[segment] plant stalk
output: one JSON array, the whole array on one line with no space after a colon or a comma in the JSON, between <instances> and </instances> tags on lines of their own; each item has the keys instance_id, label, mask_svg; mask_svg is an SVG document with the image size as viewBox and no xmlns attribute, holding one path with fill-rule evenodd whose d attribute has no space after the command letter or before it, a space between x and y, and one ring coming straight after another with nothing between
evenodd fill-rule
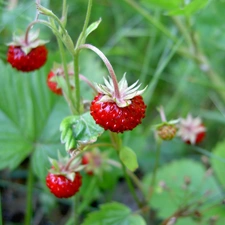
<instances>
[{"instance_id":1,"label":"plant stalk","mask_svg":"<svg viewBox=\"0 0 225 225\"><path fill-rule=\"evenodd\" d=\"M29 225L33 223L31 223L32 215L32 195L33 191L34 177L32 169L32 164L30 159L28 171L27 183L26 187L27 185L27 190L26 203L25 220L25 225Z\"/></svg>"},{"instance_id":2,"label":"plant stalk","mask_svg":"<svg viewBox=\"0 0 225 225\"><path fill-rule=\"evenodd\" d=\"M135 189L131 181L126 168L124 164L121 160L119 156L119 154L121 147L121 141L117 133L111 132L110 133L111 139L115 148L117 151L118 157L122 166L122 168L124 175L125 178L129 189L131 194L133 197L135 201L139 207L140 208L144 207L143 206L143 204L139 199L139 198L136 193Z\"/></svg>"},{"instance_id":3,"label":"plant stalk","mask_svg":"<svg viewBox=\"0 0 225 225\"><path fill-rule=\"evenodd\" d=\"M77 111L75 106L76 104L76 102L74 104L73 100L71 88L69 78L68 70L67 65L67 61L66 59L64 47L61 40L58 37L57 40L58 44L61 57L61 59L62 63L65 76L66 83L68 91L68 98L69 96L68 101L69 107L71 111L73 114L77 114ZM76 99L74 100L76 101Z\"/></svg>"},{"instance_id":4,"label":"plant stalk","mask_svg":"<svg viewBox=\"0 0 225 225\"><path fill-rule=\"evenodd\" d=\"M95 52L102 60L106 66L110 75L112 79L115 92L115 97L118 99L122 98L121 97L121 95L119 89L117 78L113 68L111 64L107 58L99 49L94 46L90 44L84 44L79 47L80 51L82 49L89 49Z\"/></svg>"},{"instance_id":5,"label":"plant stalk","mask_svg":"<svg viewBox=\"0 0 225 225\"><path fill-rule=\"evenodd\" d=\"M79 47L83 41L84 43L85 41L85 36L86 30L88 26L91 13L92 5L92 0L89 0L88 3L87 11L84 24L83 27L80 37L78 39L76 46L74 50L73 58L74 68L75 86L76 105L76 108L79 114L81 113L80 106L80 89L79 72Z\"/></svg>"},{"instance_id":6,"label":"plant stalk","mask_svg":"<svg viewBox=\"0 0 225 225\"><path fill-rule=\"evenodd\" d=\"M159 138L157 141L156 155L155 159L155 163L152 174L151 182L150 184L151 190L148 197L148 199L149 201L154 191L155 182L156 182L157 173L159 166L160 162L161 150L161 144L162 142Z\"/></svg>"}]
</instances>

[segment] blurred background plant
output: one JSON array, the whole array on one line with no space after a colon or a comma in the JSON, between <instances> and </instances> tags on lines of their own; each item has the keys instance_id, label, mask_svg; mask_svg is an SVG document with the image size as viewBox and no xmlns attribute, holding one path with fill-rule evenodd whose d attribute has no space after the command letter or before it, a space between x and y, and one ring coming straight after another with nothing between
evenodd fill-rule
<instances>
[{"instance_id":1,"label":"blurred background plant","mask_svg":"<svg viewBox=\"0 0 225 225\"><path fill-rule=\"evenodd\" d=\"M225 168L225 102L224 67L223 60L225 56L224 45L225 38L224 25L224 14L225 2L221 0L214 1L202 0L185 1L181 0L137 0L94 0L90 21L96 21L101 17L102 21L99 27L88 38L87 42L97 46L110 60L120 80L126 70L129 84L139 79L143 86L149 85L144 97L147 107L147 113L143 123L134 130L121 135L124 145L128 146L136 152L140 168L134 173L142 181L143 191L149 199L150 214L141 211L147 224L176 224L180 225L215 224L222 225L225 220L223 201L225 186L223 172ZM29 191L27 181L32 182L35 188L32 203L32 224L74 224L71 214L73 211L70 200L57 200L47 190L44 182L49 166L48 157L56 158L57 154L56 149L64 153L60 138L59 126L63 118L69 115L69 109L64 99L51 93L46 86L46 78L54 62L61 62L55 37L49 29L40 25L36 25L41 31L41 38L51 40L48 44L49 55L46 65L38 71L27 74L23 74L11 68L6 61L7 43L11 41L12 33L22 30L33 20L36 11L35 2L30 0L10 1L1 0L0 5L0 126L1 212L0 220L7 224L24 224L24 216L29 209L24 210L27 201L25 197ZM122 219L131 213L125 205L134 211L138 209L127 190L120 168L108 168L100 177L83 174L84 178L83 184L77 200L81 200L78 209L80 224L98 224L94 218L102 218L104 213L111 210L112 215L118 211L125 213L118 221L123 225ZM167 118L174 119L185 117L190 113L201 118L207 130L205 140L198 145L188 145L177 138L170 141L163 141L161 145L161 153L157 166L157 173L153 184L152 177L155 168L157 145L152 127L161 121L157 109L158 105L163 105ZM82 28L88 1L80 0L68 0L68 14L67 29L71 37L76 40ZM100 60L91 52L83 51L80 57L80 71L92 81L102 83L102 77L107 76L107 72ZM57 15L61 15L61 1L46 0L41 3ZM84 84L81 88L83 97L89 100L94 96ZM112 159L117 159L113 148L109 146L106 153ZM97 211L98 205L108 202L117 201L124 204L112 203L105 204ZM109 137L105 133L100 140L109 143ZM34 172L33 179L27 179L31 174L30 170ZM94 212L86 220L86 214ZM135 224L146 224L140 221ZM99 149L105 153L105 148Z\"/></svg>"}]
</instances>

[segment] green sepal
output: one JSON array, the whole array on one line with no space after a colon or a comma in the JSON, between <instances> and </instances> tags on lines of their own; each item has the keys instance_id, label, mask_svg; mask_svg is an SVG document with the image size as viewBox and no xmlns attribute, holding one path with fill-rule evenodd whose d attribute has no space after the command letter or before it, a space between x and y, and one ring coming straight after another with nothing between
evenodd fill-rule
<instances>
[{"instance_id":1,"label":"green sepal","mask_svg":"<svg viewBox=\"0 0 225 225\"><path fill-rule=\"evenodd\" d=\"M135 152L130 148L125 146L126 147L124 147L120 150L119 155L120 159L127 168L128 169L132 171L135 171L138 167L137 157Z\"/></svg>"},{"instance_id":2,"label":"green sepal","mask_svg":"<svg viewBox=\"0 0 225 225\"><path fill-rule=\"evenodd\" d=\"M72 116L67 117L62 121L60 126L61 136L61 143L65 143L65 147L67 151L71 150L72 149L83 149L85 146L95 142L100 135L104 132L104 129L97 125L88 111L86 113L79 116L74 115Z\"/></svg>"}]
</instances>

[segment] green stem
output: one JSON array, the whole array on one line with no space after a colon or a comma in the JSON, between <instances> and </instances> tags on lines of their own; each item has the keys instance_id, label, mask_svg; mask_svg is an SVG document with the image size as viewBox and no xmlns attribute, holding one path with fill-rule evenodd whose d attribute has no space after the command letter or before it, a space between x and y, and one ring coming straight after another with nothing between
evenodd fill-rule
<instances>
[{"instance_id":1,"label":"green stem","mask_svg":"<svg viewBox=\"0 0 225 225\"><path fill-rule=\"evenodd\" d=\"M85 20L82 31L80 37L79 36L76 46L75 50L76 49L83 43L85 43L85 36L86 30L88 26L91 13L92 5L92 0L89 0L88 3L88 5L86 15Z\"/></svg>"},{"instance_id":2,"label":"green stem","mask_svg":"<svg viewBox=\"0 0 225 225\"><path fill-rule=\"evenodd\" d=\"M128 175L126 168L122 161L121 162L123 171L128 187L135 201L139 207L140 208L144 207L143 206L142 202L140 201L138 196L137 195L134 187L131 181L129 176Z\"/></svg>"},{"instance_id":3,"label":"green stem","mask_svg":"<svg viewBox=\"0 0 225 225\"><path fill-rule=\"evenodd\" d=\"M99 49L94 46L90 44L84 44L79 47L79 50L84 49L89 49L96 53L102 60L106 66L110 75L110 76L112 79L115 92L115 97L118 99L122 98L121 97L120 90L119 92L119 87L116 75L113 68L111 64L107 58Z\"/></svg>"},{"instance_id":4,"label":"green stem","mask_svg":"<svg viewBox=\"0 0 225 225\"><path fill-rule=\"evenodd\" d=\"M176 37L172 34L171 33L163 24L158 21L160 20L153 19L155 18L151 16L148 11L143 8L137 3L133 0L123 0L126 2L137 11L144 17L154 26L157 28L168 37L173 41L176 42L178 41Z\"/></svg>"},{"instance_id":5,"label":"green stem","mask_svg":"<svg viewBox=\"0 0 225 225\"><path fill-rule=\"evenodd\" d=\"M77 113L76 108L74 105L76 105L73 102L72 92L71 89L69 77L67 64L67 60L66 59L64 47L61 40L58 37L57 40L58 44L61 57L61 59L62 63L65 76L66 83L68 91L68 102L70 109L73 114L76 114Z\"/></svg>"},{"instance_id":6,"label":"green stem","mask_svg":"<svg viewBox=\"0 0 225 225\"><path fill-rule=\"evenodd\" d=\"M33 190L34 178L31 164L31 160L30 159L28 171L27 184L27 189L26 204L25 221L25 225L29 225L33 223L31 223L32 213L32 194Z\"/></svg>"},{"instance_id":7,"label":"green stem","mask_svg":"<svg viewBox=\"0 0 225 225\"><path fill-rule=\"evenodd\" d=\"M139 198L136 193L135 189L131 181L126 168L124 164L120 159L119 154L121 147L122 146L121 141L117 133L111 132L110 133L111 140L117 151L118 157L122 166L122 168L124 175L125 178L129 189L131 194L133 197L135 201L139 207L140 208L144 207L143 206L143 204L139 199Z\"/></svg>"},{"instance_id":8,"label":"green stem","mask_svg":"<svg viewBox=\"0 0 225 225\"><path fill-rule=\"evenodd\" d=\"M189 19L186 20L186 24L184 24L177 18L174 20L178 28L185 38L189 46L190 47L189 52L186 56L192 58L199 67L209 78L215 86L219 86L221 85L225 86L225 82L224 81L212 68L207 57L202 49L200 45L200 41L196 38L196 34L193 30ZM225 100L225 94L223 90L218 90L218 92L224 102ZM206 67L203 70L202 67Z\"/></svg>"},{"instance_id":9,"label":"green stem","mask_svg":"<svg viewBox=\"0 0 225 225\"><path fill-rule=\"evenodd\" d=\"M73 199L73 211L74 225L78 225L79 219L78 220L79 217L77 212L78 200L78 195L77 193L74 197L73 195L72 201Z\"/></svg>"},{"instance_id":10,"label":"green stem","mask_svg":"<svg viewBox=\"0 0 225 225\"><path fill-rule=\"evenodd\" d=\"M76 50L73 57L74 71L75 88L76 104L76 109L79 115L80 113L80 88L79 71L79 51Z\"/></svg>"},{"instance_id":11,"label":"green stem","mask_svg":"<svg viewBox=\"0 0 225 225\"><path fill-rule=\"evenodd\" d=\"M152 174L151 183L150 182L151 191L149 196L149 200L150 199L154 191L154 188L156 180L158 168L160 163L159 164L160 160L161 150L161 144L162 142L159 138L157 141L156 155L155 159L155 163Z\"/></svg>"},{"instance_id":12,"label":"green stem","mask_svg":"<svg viewBox=\"0 0 225 225\"><path fill-rule=\"evenodd\" d=\"M85 33L88 26L91 13L92 4L92 0L89 0L88 3L87 11L84 24L83 27L80 37L78 39L76 46L74 50L73 58L74 68L75 86L76 105L76 110L77 108L78 113L81 113L80 104L80 89L79 72L79 51L80 51L79 47L81 44L81 43L85 42Z\"/></svg>"},{"instance_id":13,"label":"green stem","mask_svg":"<svg viewBox=\"0 0 225 225\"><path fill-rule=\"evenodd\" d=\"M3 225L2 212L2 205L1 192L0 193L0 225Z\"/></svg>"}]
</instances>

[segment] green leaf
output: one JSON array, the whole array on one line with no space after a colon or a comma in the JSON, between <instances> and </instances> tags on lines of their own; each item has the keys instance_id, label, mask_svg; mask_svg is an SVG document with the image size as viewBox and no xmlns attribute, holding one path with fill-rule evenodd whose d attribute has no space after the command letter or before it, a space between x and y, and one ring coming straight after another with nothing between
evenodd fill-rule
<instances>
[{"instance_id":1,"label":"green leaf","mask_svg":"<svg viewBox=\"0 0 225 225\"><path fill-rule=\"evenodd\" d=\"M78 39L76 47L78 47L80 45L85 43L86 39L90 33L94 31L96 29L97 29L101 21L101 17L99 20L93 23L88 26L85 32L84 37L82 37L82 33L80 34Z\"/></svg>"},{"instance_id":2,"label":"green leaf","mask_svg":"<svg viewBox=\"0 0 225 225\"><path fill-rule=\"evenodd\" d=\"M213 153L215 157L214 156L211 160L213 170L215 174L219 180L224 189L225 189L225 181L224 177L225 165L225 140L224 142L218 143L214 149L213 148Z\"/></svg>"},{"instance_id":3,"label":"green leaf","mask_svg":"<svg viewBox=\"0 0 225 225\"><path fill-rule=\"evenodd\" d=\"M99 25L101 22L101 17L98 21L94 22L88 26L88 28L86 29L85 36L85 40L87 38L90 33L97 29Z\"/></svg>"},{"instance_id":4,"label":"green leaf","mask_svg":"<svg viewBox=\"0 0 225 225\"><path fill-rule=\"evenodd\" d=\"M90 114L90 112L86 112L85 114L78 116L71 116L67 117L62 121L60 126L61 136L61 142L65 144L66 150L75 149L95 142L99 136L103 133L104 129L97 125Z\"/></svg>"},{"instance_id":5,"label":"green leaf","mask_svg":"<svg viewBox=\"0 0 225 225\"><path fill-rule=\"evenodd\" d=\"M216 203L220 202L222 197L219 187L217 185L215 178L211 175L207 175L205 169L203 165L195 161L187 159L183 159L185 160L174 161L171 163L165 165L158 170L153 194L149 203L153 208L158 209L158 216L162 218L166 218L173 214L179 207L184 207L184 204L192 204L197 201L201 200L203 203L205 200L205 206L211 206ZM152 173L145 176L143 181L147 196L149 193L152 177ZM185 178L190 180L189 186L185 186Z\"/></svg>"},{"instance_id":6,"label":"green leaf","mask_svg":"<svg viewBox=\"0 0 225 225\"><path fill-rule=\"evenodd\" d=\"M138 164L136 154L133 150L128 147L123 147L120 151L119 156L121 160L124 164L129 170L134 171L138 168Z\"/></svg>"},{"instance_id":7,"label":"green leaf","mask_svg":"<svg viewBox=\"0 0 225 225\"><path fill-rule=\"evenodd\" d=\"M89 214L88 216L82 224L83 225L129 225L146 225L146 223L143 218L139 215L137 214L133 214L129 208L122 204L115 202L111 203L104 204L100 206L100 210Z\"/></svg>"},{"instance_id":8,"label":"green leaf","mask_svg":"<svg viewBox=\"0 0 225 225\"><path fill-rule=\"evenodd\" d=\"M0 156L1 160L0 169L6 168L15 169L26 157L31 156L33 169L38 177L43 178L47 171L47 167L49 166L48 158L49 156L53 158L57 156L57 149L63 149L60 139L59 125L61 121L69 112L66 102L61 98L51 93L46 84L46 74L50 71L47 65L39 70L31 73L25 73L19 72L14 69L8 64L3 64L0 60L0 125Z\"/></svg>"}]
</instances>

